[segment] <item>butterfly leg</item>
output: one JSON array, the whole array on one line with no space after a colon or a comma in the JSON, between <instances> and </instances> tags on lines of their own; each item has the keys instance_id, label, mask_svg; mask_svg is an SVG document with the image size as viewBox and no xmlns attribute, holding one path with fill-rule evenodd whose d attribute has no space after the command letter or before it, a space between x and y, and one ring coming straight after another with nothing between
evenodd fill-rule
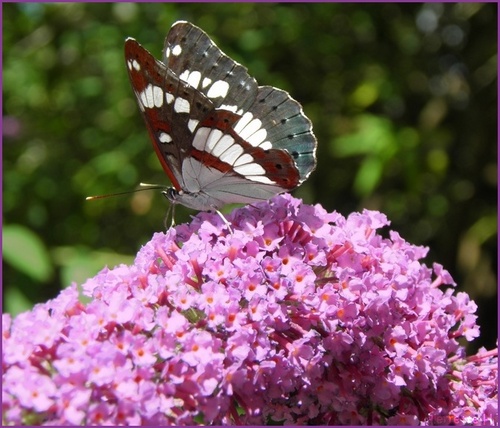
<instances>
[{"instance_id":1,"label":"butterfly leg","mask_svg":"<svg viewBox=\"0 0 500 428\"><path fill-rule=\"evenodd\" d=\"M223 214L223 213L218 210L219 209L214 209L215 211L223 221L224 223L227 227L231 235L233 235L233 231L230 224Z\"/></svg>"},{"instance_id":2,"label":"butterfly leg","mask_svg":"<svg viewBox=\"0 0 500 428\"><path fill-rule=\"evenodd\" d=\"M169 229L168 220L168 219L171 214L171 220L170 227L174 227L175 225L175 204L171 203L168 208L164 219L164 225L165 229Z\"/></svg>"}]
</instances>

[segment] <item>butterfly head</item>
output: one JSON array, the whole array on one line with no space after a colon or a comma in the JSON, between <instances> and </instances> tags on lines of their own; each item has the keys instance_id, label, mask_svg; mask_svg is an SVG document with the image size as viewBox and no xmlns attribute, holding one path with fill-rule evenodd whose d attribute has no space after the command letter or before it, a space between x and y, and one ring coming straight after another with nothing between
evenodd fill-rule
<instances>
[{"instance_id":1,"label":"butterfly head","mask_svg":"<svg viewBox=\"0 0 500 428\"><path fill-rule=\"evenodd\" d=\"M173 204L180 204L192 209L200 211L207 211L211 210L215 211L224 205L225 202L217 201L209 195L202 192L187 192L182 190L178 190L173 187L171 187L161 193Z\"/></svg>"}]
</instances>

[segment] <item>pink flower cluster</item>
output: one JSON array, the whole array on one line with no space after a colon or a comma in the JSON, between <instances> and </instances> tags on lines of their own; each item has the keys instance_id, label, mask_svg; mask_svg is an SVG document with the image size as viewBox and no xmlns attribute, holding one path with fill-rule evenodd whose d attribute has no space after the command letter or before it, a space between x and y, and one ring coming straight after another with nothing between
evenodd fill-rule
<instances>
[{"instance_id":1,"label":"pink flower cluster","mask_svg":"<svg viewBox=\"0 0 500 428\"><path fill-rule=\"evenodd\" d=\"M231 231L217 214L199 213L192 222L155 235L139 252L134 265L105 269L83 285L84 294L93 298L88 304L80 303L76 285L64 290L57 298L16 317L3 316L3 424L118 425L283 424L434 424L449 416L462 422L472 412L481 425L496 423L496 352L484 353L469 362L458 339L473 340L479 333L474 314L476 306L465 293L454 294L451 288L440 290L440 285L453 284L451 276L438 264L431 269L419 261L426 255L426 249L411 245L391 230L384 239L379 230L390 223L382 213L367 211L344 217L315 206L306 205L286 194L265 202L238 209L228 216Z\"/></svg>"}]
</instances>

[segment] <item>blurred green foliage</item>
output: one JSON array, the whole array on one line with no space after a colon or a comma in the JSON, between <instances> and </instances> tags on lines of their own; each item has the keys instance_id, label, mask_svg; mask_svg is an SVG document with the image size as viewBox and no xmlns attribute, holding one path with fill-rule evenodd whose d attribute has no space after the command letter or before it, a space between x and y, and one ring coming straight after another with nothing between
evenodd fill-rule
<instances>
[{"instance_id":1,"label":"blurred green foliage","mask_svg":"<svg viewBox=\"0 0 500 428\"><path fill-rule=\"evenodd\" d=\"M317 203L345 214L364 208L382 210L392 220L392 227L410 242L431 247L427 263L440 262L450 271L459 285L477 301L485 345L493 346L496 314L497 230L497 5L492 3L358 4L311 4L53 3L4 3L3 8L3 115L4 311L15 313L50 297L73 280L81 282L107 264L130 263L135 252L157 231L161 231L168 202L157 192L141 192L127 196L87 202L84 196L130 190L141 181L168 184L150 142L126 74L123 52L124 39L131 35L160 59L164 38L173 21L187 19L204 29L228 55L245 65L259 83L281 87L301 102L312 122L319 142L317 170L295 194L309 203ZM193 211L178 209L177 222L186 221Z\"/></svg>"}]
</instances>

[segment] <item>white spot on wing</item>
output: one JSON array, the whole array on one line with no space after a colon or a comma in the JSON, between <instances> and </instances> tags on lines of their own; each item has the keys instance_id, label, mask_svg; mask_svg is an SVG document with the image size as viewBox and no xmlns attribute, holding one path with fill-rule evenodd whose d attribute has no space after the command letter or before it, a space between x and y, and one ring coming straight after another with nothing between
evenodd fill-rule
<instances>
[{"instance_id":1,"label":"white spot on wing","mask_svg":"<svg viewBox=\"0 0 500 428\"><path fill-rule=\"evenodd\" d=\"M224 81L220 80L215 82L214 82L208 91L207 94L208 97L211 98L225 97L227 95L229 88L229 84Z\"/></svg>"},{"instance_id":2,"label":"white spot on wing","mask_svg":"<svg viewBox=\"0 0 500 428\"><path fill-rule=\"evenodd\" d=\"M157 86L154 86L150 84L145 89L139 96L141 102L145 108L149 108L160 107L163 105L163 92L161 88Z\"/></svg>"},{"instance_id":3,"label":"white spot on wing","mask_svg":"<svg viewBox=\"0 0 500 428\"><path fill-rule=\"evenodd\" d=\"M180 97L175 99L174 108L175 112L178 113L189 113L190 111L190 106L189 102L185 99Z\"/></svg>"},{"instance_id":4,"label":"white spot on wing","mask_svg":"<svg viewBox=\"0 0 500 428\"><path fill-rule=\"evenodd\" d=\"M221 131L217 129L212 129L207 139L205 151L209 152L208 153L212 152L215 146L222 136L223 135L222 131Z\"/></svg>"},{"instance_id":5,"label":"white spot on wing","mask_svg":"<svg viewBox=\"0 0 500 428\"><path fill-rule=\"evenodd\" d=\"M195 135L193 141L193 147L201 151L204 151L208 137L211 131L211 129L206 127L199 128Z\"/></svg>"},{"instance_id":6,"label":"white spot on wing","mask_svg":"<svg viewBox=\"0 0 500 428\"><path fill-rule=\"evenodd\" d=\"M237 106L234 106L222 104L217 110L225 110L230 111L234 113L236 113L237 109Z\"/></svg>"},{"instance_id":7,"label":"white spot on wing","mask_svg":"<svg viewBox=\"0 0 500 428\"><path fill-rule=\"evenodd\" d=\"M202 88L205 88L213 81L209 78L205 77L202 82Z\"/></svg>"},{"instance_id":8,"label":"white spot on wing","mask_svg":"<svg viewBox=\"0 0 500 428\"><path fill-rule=\"evenodd\" d=\"M228 164L233 165L234 163L240 156L243 152L243 148L239 145L238 144L234 144L226 150L220 157L221 161L222 161Z\"/></svg>"},{"instance_id":9,"label":"white spot on wing","mask_svg":"<svg viewBox=\"0 0 500 428\"><path fill-rule=\"evenodd\" d=\"M168 143L172 142L172 139L170 135L164 132L160 132L159 137L159 141L162 143Z\"/></svg>"},{"instance_id":10,"label":"white spot on wing","mask_svg":"<svg viewBox=\"0 0 500 428\"><path fill-rule=\"evenodd\" d=\"M258 146L264 150L268 150L272 149L272 143L269 141L265 141Z\"/></svg>"},{"instance_id":11,"label":"white spot on wing","mask_svg":"<svg viewBox=\"0 0 500 428\"><path fill-rule=\"evenodd\" d=\"M267 131L263 128L259 129L259 130L249 137L247 141L253 146L256 147L260 145L265 139L267 136Z\"/></svg>"},{"instance_id":12,"label":"white spot on wing","mask_svg":"<svg viewBox=\"0 0 500 428\"><path fill-rule=\"evenodd\" d=\"M252 113L248 112L246 112L235 125L234 128L235 132L239 134L252 119L253 117Z\"/></svg>"},{"instance_id":13,"label":"white spot on wing","mask_svg":"<svg viewBox=\"0 0 500 428\"><path fill-rule=\"evenodd\" d=\"M238 133L240 137L246 140L253 134L257 132L261 127L262 123L259 119L254 119L251 121L239 132Z\"/></svg>"},{"instance_id":14,"label":"white spot on wing","mask_svg":"<svg viewBox=\"0 0 500 428\"><path fill-rule=\"evenodd\" d=\"M156 86L154 86L153 89L153 94L154 106L159 108L160 107L163 105L163 91L160 87Z\"/></svg>"},{"instance_id":15,"label":"white spot on wing","mask_svg":"<svg viewBox=\"0 0 500 428\"><path fill-rule=\"evenodd\" d=\"M244 176L260 176L265 175L265 171L263 167L258 164L254 163L251 163L239 166L235 166L234 169L235 171Z\"/></svg>"},{"instance_id":16,"label":"white spot on wing","mask_svg":"<svg viewBox=\"0 0 500 428\"><path fill-rule=\"evenodd\" d=\"M191 132L194 132L199 122L199 120L193 119L189 119L188 123L188 127Z\"/></svg>"},{"instance_id":17,"label":"white spot on wing","mask_svg":"<svg viewBox=\"0 0 500 428\"><path fill-rule=\"evenodd\" d=\"M246 176L246 178L252 181L254 181L266 184L277 184L264 175L257 175L255 176Z\"/></svg>"},{"instance_id":18,"label":"white spot on wing","mask_svg":"<svg viewBox=\"0 0 500 428\"><path fill-rule=\"evenodd\" d=\"M212 154L220 159L220 155L228 149L235 143L234 139L230 136L226 134L222 136L222 137L217 143L213 149Z\"/></svg>"},{"instance_id":19,"label":"white spot on wing","mask_svg":"<svg viewBox=\"0 0 500 428\"><path fill-rule=\"evenodd\" d=\"M132 64L132 66L136 71L140 71L141 69L140 64L135 60L133 60L131 66Z\"/></svg>"},{"instance_id":20,"label":"white spot on wing","mask_svg":"<svg viewBox=\"0 0 500 428\"><path fill-rule=\"evenodd\" d=\"M166 100L167 104L171 104L175 97L170 93L166 92L165 95Z\"/></svg>"},{"instance_id":21,"label":"white spot on wing","mask_svg":"<svg viewBox=\"0 0 500 428\"><path fill-rule=\"evenodd\" d=\"M189 76L189 72L190 71L186 70L180 74L179 77L182 81L187 82Z\"/></svg>"},{"instance_id":22,"label":"white spot on wing","mask_svg":"<svg viewBox=\"0 0 500 428\"><path fill-rule=\"evenodd\" d=\"M181 54L182 52L182 47L180 45L176 45L171 49L171 53L175 56L177 56Z\"/></svg>"},{"instance_id":23,"label":"white spot on wing","mask_svg":"<svg viewBox=\"0 0 500 428\"><path fill-rule=\"evenodd\" d=\"M194 71L190 73L188 78L186 82L194 88L198 88L198 86L200 82L201 77L201 73L198 71Z\"/></svg>"},{"instance_id":24,"label":"white spot on wing","mask_svg":"<svg viewBox=\"0 0 500 428\"><path fill-rule=\"evenodd\" d=\"M238 166L250 163L252 163L254 159L251 155L247 154L244 154L238 158L234 164L235 167Z\"/></svg>"}]
</instances>

